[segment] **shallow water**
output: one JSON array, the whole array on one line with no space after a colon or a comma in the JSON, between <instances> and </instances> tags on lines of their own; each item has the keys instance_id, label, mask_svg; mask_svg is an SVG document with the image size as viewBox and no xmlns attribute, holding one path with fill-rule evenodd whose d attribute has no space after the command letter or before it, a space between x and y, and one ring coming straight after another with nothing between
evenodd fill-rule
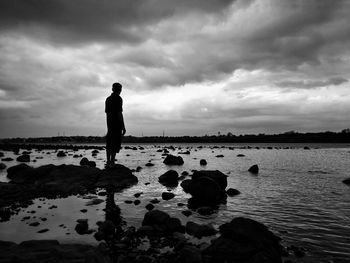
<instances>
[{"instance_id":1,"label":"shallow water","mask_svg":"<svg viewBox=\"0 0 350 263\"><path fill-rule=\"evenodd\" d=\"M191 155L181 155L185 162L183 166L167 166L162 163L163 159L161 153L157 152L159 146L146 144L142 150L123 149L118 157L118 162L132 169L141 166L142 170L135 174L139 180L138 184L115 195L115 200L122 210L122 215L129 225L140 226L146 210L145 206L151 199L158 198L161 202L154 206L181 219L184 224L189 220L202 223L210 223L217 227L237 216L249 217L265 224L284 240L285 244L292 244L306 248L308 252L301 262L350 262L350 188L340 181L350 176L349 172L350 145L308 145L312 150L304 150L302 145L291 144L277 145L272 149L266 149L267 144L250 144L253 148L245 148L248 144L228 145L224 148L213 148L214 145L204 145L201 149L195 144L188 145L182 144L174 145L182 148L169 152L174 155L189 148ZM96 229L95 223L104 218L104 203L92 206L86 206L87 198L73 196L68 198L52 200L36 200L33 205L23 210L8 222L0 223L0 240L20 241L31 239L57 239L63 242L81 242L92 243L96 242L91 235L77 235L74 230L78 218L89 218L89 228ZM242 194L234 197L228 197L226 205L221 205L216 213L209 216L202 216L195 213L188 218L180 214L186 207L178 207L178 203L187 203L189 196L183 192L180 186L170 189L159 184L158 177L170 168L179 172L204 169L209 170L217 169L228 175L228 186L238 189ZM44 157L30 164L36 167L47 163L60 164L79 164L80 158L72 158L73 151L68 152L72 155L62 158L56 157L55 151L45 150L41 152L33 151L31 155L32 160L38 157ZM81 154L96 162L99 169L104 166L104 152L100 152L96 158L91 156L91 150L81 150L73 154ZM126 204L124 200L135 200L134 193L142 192L140 205ZM176 195L174 199L167 201L161 200L161 193L170 190ZM258 175L252 175L247 170L252 164L259 164L260 171ZM7 181L6 171L0 171L0 181ZM208 166L200 166L198 161L203 158L207 160ZM35 221L41 222L39 226L35 227L27 225ZM48 232L40 234L36 231L48 227ZM154 163L154 167L144 167L148 161ZM4 152L6 157L16 157L10 152ZM18 163L15 161L5 163L8 167ZM31 215L29 220L21 221L22 217ZM48 209L51 205L57 205L58 208ZM48 221L41 221L39 217L45 217ZM222 158L216 158L220 154L225 156ZM85 208L87 213L79 212ZM245 157L236 156L243 153ZM229 147L236 146L233 151ZM36 210L34 214L27 213Z\"/></svg>"}]
</instances>

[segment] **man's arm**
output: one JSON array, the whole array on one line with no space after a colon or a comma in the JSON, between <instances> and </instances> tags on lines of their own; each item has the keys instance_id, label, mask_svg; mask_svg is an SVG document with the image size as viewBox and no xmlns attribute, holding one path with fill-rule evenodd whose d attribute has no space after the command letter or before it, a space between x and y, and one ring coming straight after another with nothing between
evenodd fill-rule
<instances>
[{"instance_id":1,"label":"man's arm","mask_svg":"<svg viewBox=\"0 0 350 263\"><path fill-rule=\"evenodd\" d=\"M125 135L126 131L124 121L123 114L122 112L118 112L118 120L121 125L122 129L122 135Z\"/></svg>"}]
</instances>

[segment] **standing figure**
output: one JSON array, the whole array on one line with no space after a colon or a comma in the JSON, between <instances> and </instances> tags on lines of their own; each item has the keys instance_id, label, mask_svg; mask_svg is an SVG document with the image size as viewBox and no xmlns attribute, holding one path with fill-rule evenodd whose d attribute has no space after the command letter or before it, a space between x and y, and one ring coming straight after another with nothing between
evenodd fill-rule
<instances>
[{"instance_id":1,"label":"standing figure","mask_svg":"<svg viewBox=\"0 0 350 263\"><path fill-rule=\"evenodd\" d=\"M122 107L123 101L120 95L123 86L119 83L114 83L112 86L113 93L107 98L105 104L105 108L107 124L106 149L107 155L107 162L106 166L109 167L113 166L115 163L115 159L116 153L120 153L122 137L126 132L123 116L123 109Z\"/></svg>"}]
</instances>

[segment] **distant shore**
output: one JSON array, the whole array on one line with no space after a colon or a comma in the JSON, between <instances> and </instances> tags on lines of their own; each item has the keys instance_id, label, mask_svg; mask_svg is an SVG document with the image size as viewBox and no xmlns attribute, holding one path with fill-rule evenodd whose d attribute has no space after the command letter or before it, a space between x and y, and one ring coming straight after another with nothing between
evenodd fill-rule
<instances>
[{"instance_id":1,"label":"distant shore","mask_svg":"<svg viewBox=\"0 0 350 263\"><path fill-rule=\"evenodd\" d=\"M301 133L292 131L279 134L254 134L236 135L229 133L225 135L186 136L145 136L141 137L131 136L124 136L123 143L350 143L350 129L346 129L339 132L330 132L330 131L314 133ZM59 143L66 144L79 144L86 143L90 144L93 143L97 144L101 143L105 143L105 136L56 136L54 137L44 137L22 138L8 138L0 139L0 144L19 143L50 143L55 144Z\"/></svg>"}]
</instances>

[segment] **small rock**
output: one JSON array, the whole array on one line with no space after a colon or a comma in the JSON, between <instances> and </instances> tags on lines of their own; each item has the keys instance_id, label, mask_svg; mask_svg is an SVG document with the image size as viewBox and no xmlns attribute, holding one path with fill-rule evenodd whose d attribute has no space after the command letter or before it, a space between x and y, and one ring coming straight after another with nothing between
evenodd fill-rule
<instances>
[{"instance_id":1,"label":"small rock","mask_svg":"<svg viewBox=\"0 0 350 263\"><path fill-rule=\"evenodd\" d=\"M0 163L0 170L6 169L6 165L4 163Z\"/></svg>"},{"instance_id":2,"label":"small rock","mask_svg":"<svg viewBox=\"0 0 350 263\"><path fill-rule=\"evenodd\" d=\"M154 205L150 203L146 205L145 208L149 211L154 209Z\"/></svg>"},{"instance_id":3,"label":"small rock","mask_svg":"<svg viewBox=\"0 0 350 263\"><path fill-rule=\"evenodd\" d=\"M138 199L133 202L135 204L133 205L138 205L142 202Z\"/></svg>"},{"instance_id":4,"label":"small rock","mask_svg":"<svg viewBox=\"0 0 350 263\"><path fill-rule=\"evenodd\" d=\"M80 212L85 213L89 210L86 209L81 209Z\"/></svg>"},{"instance_id":5,"label":"small rock","mask_svg":"<svg viewBox=\"0 0 350 263\"><path fill-rule=\"evenodd\" d=\"M19 162L30 162L30 155L26 154L24 154L18 157L17 158L16 160Z\"/></svg>"},{"instance_id":6,"label":"small rock","mask_svg":"<svg viewBox=\"0 0 350 263\"><path fill-rule=\"evenodd\" d=\"M162 195L162 199L165 200L169 200L173 198L174 198L175 195L173 193L169 192L163 192Z\"/></svg>"},{"instance_id":7,"label":"small rock","mask_svg":"<svg viewBox=\"0 0 350 263\"><path fill-rule=\"evenodd\" d=\"M240 194L240 191L236 189L232 188L229 188L226 192L228 196L232 197L233 196Z\"/></svg>"},{"instance_id":8,"label":"small rock","mask_svg":"<svg viewBox=\"0 0 350 263\"><path fill-rule=\"evenodd\" d=\"M145 165L146 167L150 167L154 166L154 164L149 162L150 163L146 163Z\"/></svg>"},{"instance_id":9,"label":"small rock","mask_svg":"<svg viewBox=\"0 0 350 263\"><path fill-rule=\"evenodd\" d=\"M348 179L344 179L342 182L347 185L350 185L350 178L346 178Z\"/></svg>"},{"instance_id":10,"label":"small rock","mask_svg":"<svg viewBox=\"0 0 350 263\"><path fill-rule=\"evenodd\" d=\"M153 204L159 203L160 202L156 197L154 200L153 198L150 202Z\"/></svg>"},{"instance_id":11,"label":"small rock","mask_svg":"<svg viewBox=\"0 0 350 263\"><path fill-rule=\"evenodd\" d=\"M57 153L57 157L65 157L66 155L67 154L63 151L60 151Z\"/></svg>"},{"instance_id":12,"label":"small rock","mask_svg":"<svg viewBox=\"0 0 350 263\"><path fill-rule=\"evenodd\" d=\"M93 199L87 202L86 205L86 206L90 206L99 204L103 202L104 202L104 200L96 198L97 199Z\"/></svg>"},{"instance_id":13,"label":"small rock","mask_svg":"<svg viewBox=\"0 0 350 263\"><path fill-rule=\"evenodd\" d=\"M36 232L38 233L44 233L50 230L46 228L38 231Z\"/></svg>"},{"instance_id":14,"label":"small rock","mask_svg":"<svg viewBox=\"0 0 350 263\"><path fill-rule=\"evenodd\" d=\"M247 170L250 172L254 174L260 173L259 172L259 168L257 164L256 164L252 166Z\"/></svg>"},{"instance_id":15,"label":"small rock","mask_svg":"<svg viewBox=\"0 0 350 263\"><path fill-rule=\"evenodd\" d=\"M34 223L30 223L29 226L31 226L35 227L41 224L38 222L32 222Z\"/></svg>"},{"instance_id":16,"label":"small rock","mask_svg":"<svg viewBox=\"0 0 350 263\"><path fill-rule=\"evenodd\" d=\"M238 154L237 157L245 157L245 155L243 154Z\"/></svg>"},{"instance_id":17,"label":"small rock","mask_svg":"<svg viewBox=\"0 0 350 263\"><path fill-rule=\"evenodd\" d=\"M192 213L190 210L185 210L181 212L181 213L187 217L193 214Z\"/></svg>"},{"instance_id":18,"label":"small rock","mask_svg":"<svg viewBox=\"0 0 350 263\"><path fill-rule=\"evenodd\" d=\"M207 161L205 159L201 159L200 161L200 165L204 165L202 166L207 165Z\"/></svg>"}]
</instances>

